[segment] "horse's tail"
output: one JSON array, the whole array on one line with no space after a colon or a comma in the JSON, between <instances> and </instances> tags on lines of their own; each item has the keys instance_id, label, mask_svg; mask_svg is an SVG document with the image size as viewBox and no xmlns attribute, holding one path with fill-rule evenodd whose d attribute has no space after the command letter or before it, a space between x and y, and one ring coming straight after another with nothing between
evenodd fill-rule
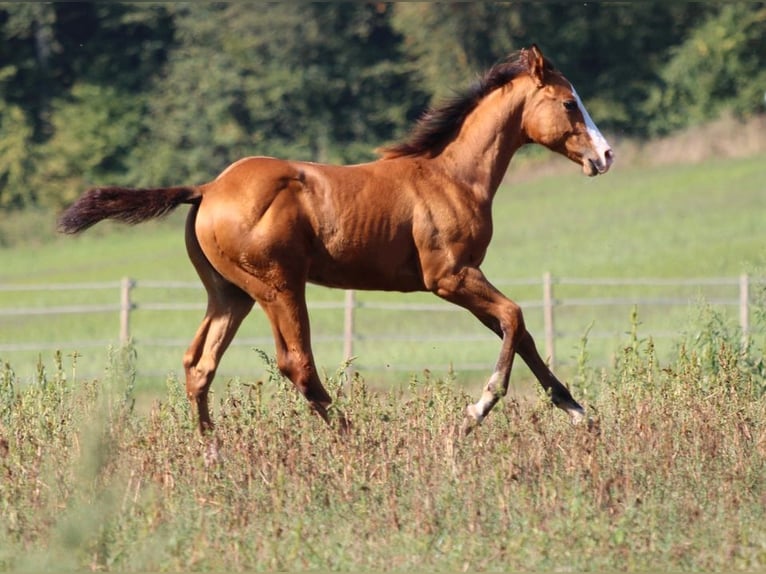
<instances>
[{"instance_id":1,"label":"horse's tail","mask_svg":"<svg viewBox=\"0 0 766 574\"><path fill-rule=\"evenodd\" d=\"M105 219L112 219L131 224L137 224L150 219L164 216L181 204L198 204L202 196L202 187L190 186L145 189L134 189L119 187L103 187L89 189L58 218L58 228L60 232L72 234L78 233Z\"/></svg>"}]
</instances>

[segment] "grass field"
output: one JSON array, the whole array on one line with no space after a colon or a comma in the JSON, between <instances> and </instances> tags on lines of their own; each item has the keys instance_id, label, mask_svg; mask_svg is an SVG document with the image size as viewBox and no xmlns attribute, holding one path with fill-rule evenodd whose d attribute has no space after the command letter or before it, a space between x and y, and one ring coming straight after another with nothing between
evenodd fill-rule
<instances>
[{"instance_id":1,"label":"grass field","mask_svg":"<svg viewBox=\"0 0 766 574\"><path fill-rule=\"evenodd\" d=\"M350 433L340 436L323 425L275 373L262 385L233 381L221 385L215 400L222 463L204 466L205 444L199 439L178 381L169 378L165 394L148 407L137 409L133 392L135 362L129 350L114 354L101 381L79 380L65 359L49 363L32 384L20 384L8 370L0 374L0 505L4 518L0 531L0 571L438 571L754 571L766 568L766 410L763 355L743 354L734 342L712 335L710 357L685 352L660 369L650 347L633 340L612 372L597 372L585 366L578 387L594 420L592 426L573 427L543 399L503 401L477 431L463 439L455 432L467 398L448 380L414 379L409 388L375 393L360 380L346 383L339 374L327 382L339 405L354 421Z\"/></svg>"},{"instance_id":2,"label":"grass field","mask_svg":"<svg viewBox=\"0 0 766 574\"><path fill-rule=\"evenodd\" d=\"M580 176L576 168L562 159L554 175L514 181L512 164L509 181L498 193L494 210L495 235L483 269L511 297L521 302L541 299L541 285L505 285L501 282L540 277L546 270L559 277L676 278L723 276L734 278L743 272L763 275L766 259L766 228L762 223L766 205L766 162L763 155L740 159L722 159L694 165L616 168L605 177L590 179ZM40 284L97 281L118 282L125 275L140 280L198 281L183 247L183 209L166 221L130 228L103 224L79 237L55 237L35 243L26 231L26 240L1 252L0 284ZM449 372L451 364L473 364L476 368L458 372L457 383L477 385L497 359L498 343L468 312L414 314L407 312L360 310L356 325L361 337L355 347L358 365L372 383L402 382L426 368L441 376ZM118 342L118 314L113 314L1 317L0 344L47 342L42 358L50 358L57 348L67 355L77 352L82 374L101 375L107 344L87 345L90 340ZM180 374L180 358L201 318L202 311L148 312L134 312L131 327L138 353L139 388L161 389L159 382L168 373ZM621 349L625 332L630 330L631 307L563 309L557 312L557 329L567 334L557 342L558 359L568 375L582 352L581 338L593 326L588 348L592 361L609 366ZM683 335L697 316L697 304L703 297L736 296L735 287L726 292L683 290L671 294L688 298L689 306L676 308L638 308L641 336L655 336L659 356L665 358L674 352L674 338L659 338L660 332ZM271 352L270 329L257 309L246 322L221 365L221 376L263 377L264 370L252 351L255 346ZM312 313L312 328L319 367L332 373L342 361L342 311L317 310ZM116 287L101 291L53 293L0 293L0 306L24 307L86 303L116 304L120 299ZM135 289L135 300L204 303L203 289L141 289ZM33 349L0 352L0 360L9 362L21 378L34 377L41 351ZM375 292L358 294L359 301L407 301L436 303L430 294L401 295ZM475 340L417 344L400 337L432 333L466 335ZM572 297L624 294L625 290L582 287L557 288L557 295ZM342 302L344 293L310 286L309 303ZM531 332L542 342L542 315L538 308L525 313ZM32 223L42 237L51 236L54 221L35 214ZM521 364L513 380L525 381L529 377ZM650 287L632 289L634 296L653 294ZM600 339L594 335L600 331L618 334ZM390 341L373 339L380 334L390 334ZM728 319L734 321L737 309L732 309ZM20 221L9 227L19 233ZM392 365L406 370L387 369Z\"/></svg>"},{"instance_id":3,"label":"grass field","mask_svg":"<svg viewBox=\"0 0 766 574\"><path fill-rule=\"evenodd\" d=\"M180 357L200 318L198 312L135 315L136 347L111 350L81 346L77 341L117 338L117 317L2 318L0 341L64 341L45 352L13 352L0 355L0 509L0 571L383 570L756 570L766 568L766 367L762 337L766 327L762 304L753 313L754 344L745 348L729 316L697 302L691 293L689 307L654 321L631 320L629 308L601 321L623 322L625 335L609 347L571 342L567 380L593 416L593 426L572 427L531 385L500 403L481 428L465 439L456 434L463 409L482 379L447 371L456 350L438 346L414 349L412 343L361 346L361 364L400 359L423 365L396 385L381 385L375 370L349 382L341 371L340 342L319 343L317 355L337 404L354 420L351 433L343 438L325 428L274 370L266 322L256 311L239 336L265 342L231 349L226 367L245 376L219 376L212 390L223 463L207 467L179 376ZM484 267L489 276L509 280L541 276L545 271L568 277L690 277L764 275L766 157L709 161L703 165L620 169L593 181L571 172L511 183L497 195L494 241ZM1 251L0 284L35 284L136 279L196 280L183 248L182 214L134 230L105 225L77 238L26 240ZM419 328L429 321L443 331L481 328L459 312L419 322L406 315L378 312L365 315L363 328L376 332ZM0 295L0 306L115 301L116 290L51 299L51 293ZM499 347L492 340L458 349L491 366ZM340 318L324 311L314 313L314 333L337 332ZM160 336L179 340L179 345L154 356L140 340ZM151 296L203 302L202 290L168 290ZM591 310L569 317L568 329L585 333L595 318ZM679 331L662 353L650 335L653 328ZM310 301L342 300L342 292L311 288ZM538 287L505 289L515 299L539 298ZM395 302L398 294L362 294ZM530 312L529 324L535 332L541 322ZM516 370L514 388L525 375Z\"/></svg>"}]
</instances>

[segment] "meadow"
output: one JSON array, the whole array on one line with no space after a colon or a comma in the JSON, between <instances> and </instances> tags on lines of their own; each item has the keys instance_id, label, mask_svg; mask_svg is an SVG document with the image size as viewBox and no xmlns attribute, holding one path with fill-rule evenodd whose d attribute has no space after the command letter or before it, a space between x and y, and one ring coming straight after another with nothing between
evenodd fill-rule
<instances>
[{"instance_id":1,"label":"meadow","mask_svg":"<svg viewBox=\"0 0 766 574\"><path fill-rule=\"evenodd\" d=\"M0 373L0 505L4 519L0 534L0 571L428 571L751 571L766 568L766 411L763 354L745 352L724 336L711 335L709 357L683 349L674 362L659 368L651 346L632 339L615 369L607 372L583 368L576 387L592 417L591 424L574 427L541 396L502 401L480 428L464 439L456 432L467 398L450 379L413 378L409 387L375 392L359 378L345 381L342 369L328 378L327 385L353 423L350 432L339 436L315 417L263 356L270 376L264 383L234 380L221 384L215 398L221 458L218 464L203 465L205 449L178 381L169 376L165 394L145 409L135 406L135 356L128 347L112 353L102 380L79 380L75 367L60 356L41 370L33 384L19 384L11 370Z\"/></svg>"},{"instance_id":2,"label":"meadow","mask_svg":"<svg viewBox=\"0 0 766 574\"><path fill-rule=\"evenodd\" d=\"M763 276L766 234L761 218L766 207L764 155L715 159L700 164L647 167L635 164L621 169L619 162L606 178L585 179L566 160L557 160L555 173L544 177L526 178L530 168L521 161L520 176L514 178L514 165L496 198L494 238L483 269L510 297L522 303L541 300L541 278L546 271L560 277L591 278L675 278L736 277L742 272ZM118 304L118 282L126 275L137 280L134 301L204 306L203 288L150 288L140 286L150 280L186 281L200 285L183 247L183 209L166 220L132 228L103 224L78 237L50 237L35 243L34 237L1 251L0 285L86 282L112 282L114 287L97 291L0 292L0 307L33 307L40 305ZM497 359L498 341L468 313L457 309L425 313L360 308L356 322L355 365L372 383L405 383L411 375L425 369L444 377L458 364L458 383L478 385ZM30 316L1 317L0 342L13 350L0 351L0 360L9 362L21 378L34 378L41 355L48 360L57 349L67 356L76 353L82 374L99 377L108 345L119 345L117 312L88 315ZM163 312L137 311L131 317L131 330L138 355L139 389L158 389L166 374L180 375L180 358L203 314L202 309ZM640 336L654 337L660 358L669 358L675 351L675 338L694 327L700 305L707 298L736 297L736 287L703 290L695 287L661 291L647 286L631 287L556 286L557 297L624 296L672 296L685 298L689 303L675 308L637 308ZM568 374L576 367L587 335L590 360L606 367L613 364L631 327L631 306L605 308L563 308L557 312L557 359ZM257 308L244 324L221 364L221 376L263 378L264 370L254 356L254 347L271 353L270 329ZM312 328L318 365L332 373L342 361L343 310L312 310ZM359 303L381 302L439 303L431 294L357 293ZM343 302L344 292L309 286L309 306ZM541 310L530 306L525 314L531 331L542 345L543 321ZM53 235L53 217L33 223L41 236ZM442 340L418 344L416 338L436 335ZM521 364L515 378L523 382L529 377ZM736 322L736 308L725 319ZM47 343L41 350L30 343ZM456 335L472 339L450 340Z\"/></svg>"},{"instance_id":3,"label":"meadow","mask_svg":"<svg viewBox=\"0 0 766 574\"><path fill-rule=\"evenodd\" d=\"M223 460L218 464L204 465L205 443L199 436L180 379L180 358L202 312L136 313L134 344L118 347L116 316L44 318L2 317L0 343L28 340L53 341L49 350L0 352L0 509L0 571L407 570L754 570L766 567L766 377L763 292L755 292L751 343L744 346L733 318L690 293L688 307L651 323L643 310L623 309L608 319L624 325L620 339L601 344L587 339L594 310L571 316L570 364L563 369L575 396L587 406L592 424L573 427L527 379L518 361L510 392L476 432L464 438L457 433L465 406L477 393L499 350L492 338L461 348L488 369L469 376L448 368L458 351L438 345L359 345L359 364L391 361L397 354L418 367L390 385L373 369L348 378L338 340L318 344L317 357L337 406L353 420L351 433L341 436L323 426L275 370L266 322L256 310L239 335L246 343L229 351L213 389L213 412ZM512 281L550 273L571 277L692 277L764 275L766 157L762 154L743 158L721 158L694 165L628 166L599 179L582 179L573 167L541 177L511 176L496 198L494 239L484 267L488 277L507 280L506 293L519 300L540 296ZM103 224L78 238L53 238L51 220L38 219L40 239L13 240L22 220L0 225L10 247L1 251L0 283L36 284L136 279L196 280L183 248L183 213L134 229ZM427 321L444 331L480 328L471 317L456 312L418 322L406 313L377 312L364 316L371 329L417 329ZM2 306L50 304L51 293L0 295ZM340 318L323 310L312 314L314 333L338 333ZM52 303L115 301L116 290L101 294L72 292ZM171 301L205 302L202 289L168 290L160 295ZM342 300L341 292L312 287L309 301ZM179 340L152 358L152 336ZM662 349L652 336L654 327L677 333ZM113 339L111 348L80 346L79 340ZM397 302L399 294L360 294L364 297ZM541 321L529 312L530 326L535 333Z\"/></svg>"}]
</instances>

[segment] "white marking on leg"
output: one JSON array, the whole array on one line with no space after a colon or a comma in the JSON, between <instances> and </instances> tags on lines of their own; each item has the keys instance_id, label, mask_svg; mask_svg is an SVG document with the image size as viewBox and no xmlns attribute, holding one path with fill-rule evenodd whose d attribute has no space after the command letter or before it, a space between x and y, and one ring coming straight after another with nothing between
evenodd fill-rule
<instances>
[{"instance_id":1,"label":"white marking on leg","mask_svg":"<svg viewBox=\"0 0 766 574\"><path fill-rule=\"evenodd\" d=\"M569 409L568 412L572 424L577 425L583 421L585 417L584 411L576 409Z\"/></svg>"},{"instance_id":2,"label":"white marking on leg","mask_svg":"<svg viewBox=\"0 0 766 574\"><path fill-rule=\"evenodd\" d=\"M480 398L476 403L468 407L468 412L480 423L498 400L499 396L496 386L501 377L500 373L496 371L490 377Z\"/></svg>"}]
</instances>

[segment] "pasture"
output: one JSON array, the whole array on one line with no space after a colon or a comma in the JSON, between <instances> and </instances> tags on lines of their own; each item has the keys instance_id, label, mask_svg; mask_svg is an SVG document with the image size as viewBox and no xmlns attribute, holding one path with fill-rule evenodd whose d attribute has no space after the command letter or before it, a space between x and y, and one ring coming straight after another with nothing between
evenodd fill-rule
<instances>
[{"instance_id":1,"label":"pasture","mask_svg":"<svg viewBox=\"0 0 766 574\"><path fill-rule=\"evenodd\" d=\"M232 571L277 570L408 571L419 570L484 571L508 570L751 571L766 567L766 410L763 357L742 353L732 342L718 336L711 343L716 352L705 361L697 353L682 351L675 361L660 368L651 348L633 340L612 372L584 370L578 389L595 423L574 428L543 398L503 401L479 429L466 438L458 438L459 415L468 399L451 380L414 378L409 387L374 393L359 379L344 382L342 372L331 376L326 385L355 424L344 438L327 429L266 361L271 377L264 383L220 381L215 403L223 463L204 467L203 449L179 381L168 377L166 392L147 409L137 409L134 394L135 359L129 348L112 354L102 380L79 380L74 367L62 358L44 365L33 384L19 384L8 367L0 376L0 499L4 520L0 535L0 571Z\"/></svg>"},{"instance_id":2,"label":"pasture","mask_svg":"<svg viewBox=\"0 0 766 574\"><path fill-rule=\"evenodd\" d=\"M766 266L766 232L761 219L766 207L764 157L713 160L702 164L646 168L617 166L606 178L584 179L566 159L553 160L559 174L516 181L512 163L508 181L497 195L494 213L494 237L483 269L515 301L541 301L541 284L519 285L517 280L540 278L547 270L555 276L590 278L655 278L735 277L744 272L761 277ZM124 275L141 280L169 280L199 283L183 248L183 209L164 222L150 222L137 229L103 223L81 237L61 237L37 244L29 238L12 249L2 250L1 284L42 284L100 281L117 283ZM451 363L475 365L457 373L456 384L480 385L494 364L500 342L468 313L460 310L414 315L408 311L361 310L356 325L361 337L355 346L356 364L370 385L400 383L426 368L439 377L448 376ZM0 343L49 342L42 354L48 361L57 348L66 356L77 352L80 373L90 377L100 377L107 345L87 346L82 341L99 340L118 344L119 316L111 314L1 317ZM133 314L131 327L138 356L138 389L153 393L167 374L181 377L180 359L202 316L202 310L163 312L139 311ZM631 327L631 307L561 309L556 328L567 334L557 341L557 354L565 374L572 375L583 350L582 340L592 326L586 348L593 364L612 366ZM694 330L700 303L707 297L736 296L736 292L683 290L670 294L688 299L689 306L671 309L638 307L639 336L654 337L659 357L672 358L678 339ZM220 367L221 377L263 378L265 369L254 357L253 347L272 353L271 333L264 315L256 308L246 320ZM312 330L319 368L332 373L342 361L342 310L312 310ZM33 307L39 305L118 304L118 289L84 292L0 293L0 306ZM203 305L206 299L201 284L198 289L135 289L135 300ZM0 360L9 362L22 380L34 377L41 351L34 348L0 352ZM659 294L650 287L614 288L572 286L559 294L574 297ZM358 301L438 303L431 294L358 293ZM309 286L309 305L343 301L344 292ZM474 341L442 341L425 345L402 338L402 334L412 338L430 333L474 337ZM544 323L539 309L529 308L525 314L532 333L542 344ZM50 233L54 224L52 216L46 221L34 220L35 235ZM523 384L529 376L519 361L512 381ZM528 165L519 157L520 173L535 171ZM608 330L618 335L600 339L594 333ZM375 340L375 335L390 334L389 341ZM736 323L736 308L725 318ZM21 227L19 222L4 222L5 226ZM386 365L401 366L402 370L387 369Z\"/></svg>"},{"instance_id":3,"label":"pasture","mask_svg":"<svg viewBox=\"0 0 766 574\"><path fill-rule=\"evenodd\" d=\"M744 348L729 320L691 298L687 316L666 318L679 335L661 353L645 326L623 317L625 335L608 349L589 346L582 354L573 340L567 379L594 419L592 427L573 427L533 386L522 392L524 373L518 360L509 395L474 434L462 440L456 433L465 406L489 371L500 342L490 341L474 347L488 358L487 371L467 377L450 371L442 349L409 349L414 362L444 361L429 373L414 371L394 385L381 383L374 371L347 381L337 343L317 346L328 389L355 424L345 439L328 430L275 371L270 343L231 348L213 388L213 414L222 443L223 464L204 467L203 448L180 381L180 357L198 322L199 313L148 314L136 319L137 346L123 349L77 348L77 340L117 334L116 320L107 325L96 315L83 319L3 319L2 339L70 340L57 351L0 356L0 507L5 518L0 534L0 570L355 570L750 570L766 568L766 392L763 342ZM764 273L766 163L759 156L694 165L620 169L593 181L572 171L528 181L510 182L498 193L494 218L495 236L484 268L490 278L538 277L545 271L576 277L698 277ZM182 214L135 229L105 225L85 236L17 246L2 252L1 282L34 283L117 280L121 277L195 280L183 248ZM143 332L180 339L178 349L163 349L155 357L139 343ZM267 323L256 309L244 325L240 337L268 337ZM403 350L380 345L361 348L359 363L371 363ZM338 320L320 312L313 315L315 331L336 329ZM342 292L311 288L310 301L341 299ZM475 321L456 312L443 328L461 329ZM406 318L382 314L364 320L406 325ZM586 312L571 319L584 334L594 318ZM753 317L753 332L766 332L763 306ZM202 290L182 294L169 290L164 297L203 298ZM528 295L505 289L511 296L523 301ZM374 294L394 302L401 295ZM599 352L612 357L604 367Z\"/></svg>"}]
</instances>

